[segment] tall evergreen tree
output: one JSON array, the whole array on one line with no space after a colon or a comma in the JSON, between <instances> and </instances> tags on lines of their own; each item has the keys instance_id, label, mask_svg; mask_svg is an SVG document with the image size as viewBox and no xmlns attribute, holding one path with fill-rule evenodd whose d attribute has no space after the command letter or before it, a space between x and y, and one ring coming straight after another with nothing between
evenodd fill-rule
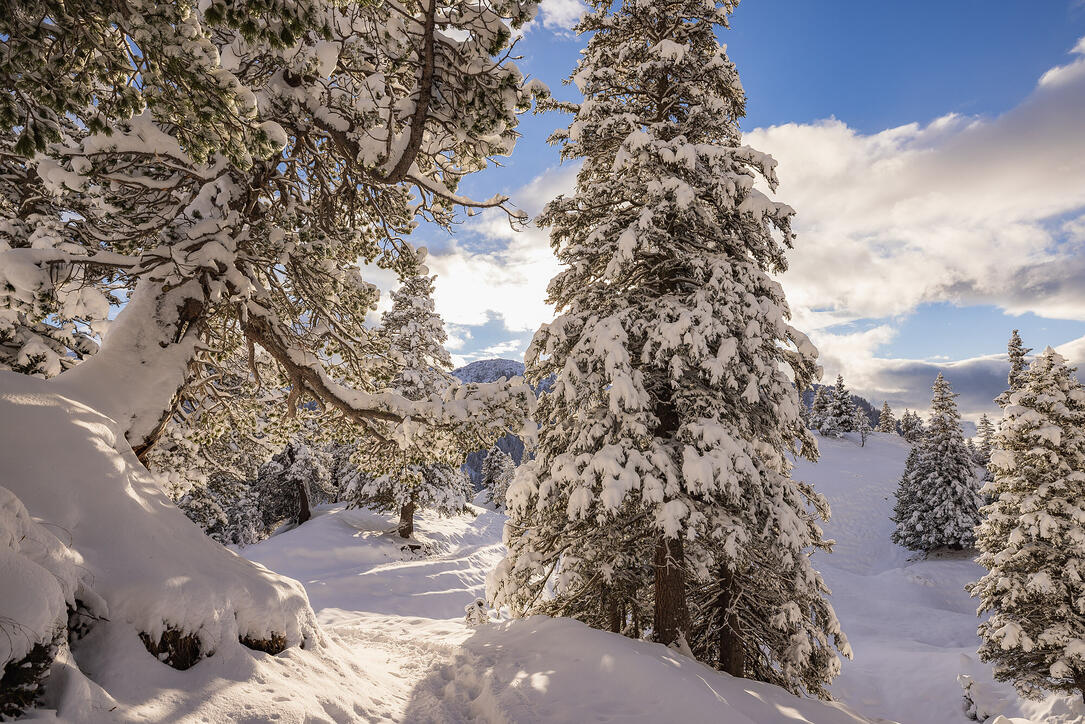
<instances>
[{"instance_id":1,"label":"tall evergreen tree","mask_svg":"<svg viewBox=\"0 0 1085 724\"><path fill-rule=\"evenodd\" d=\"M757 191L755 178L776 186L772 159L741 144L737 123L745 103L737 75L715 35L734 3L630 0L611 13L609 2L596 1L577 29L591 37L572 78L585 96L583 103L559 106L576 114L569 128L555 134L565 159L583 159L574 195L555 198L539 217L564 268L548 288L559 317L538 331L527 353L529 379L540 381L554 375L553 389L540 397L538 419L543 422L534 459L521 466L507 495L510 517L505 533L508 554L489 580L490 599L521 614L547 610L629 631L623 612L640 609L636 591L651 591L653 636L660 643L691 646L698 656L732 673L766 678L788 688L821 695L840 666L833 645L848 651L819 574L811 567L810 550L826 546L816 520L827 513L825 500L791 477L791 455L816 456L816 444L800 422L798 396L816 375L815 348L791 325L782 289L769 275L784 268L792 210ZM711 592L690 609L690 590ZM540 601L549 583L555 597Z\"/></svg>"},{"instance_id":2,"label":"tall evergreen tree","mask_svg":"<svg viewBox=\"0 0 1085 724\"><path fill-rule=\"evenodd\" d=\"M842 375L838 375L837 379L828 402L827 409L818 429L825 436L837 436L845 432L855 431L856 407L851 398L851 394L847 389Z\"/></svg>"},{"instance_id":3,"label":"tall evergreen tree","mask_svg":"<svg viewBox=\"0 0 1085 724\"><path fill-rule=\"evenodd\" d=\"M1007 404L1010 396L1021 387L1026 372L1028 367L1027 354L1033 350L1024 346L1018 330L1013 329L1007 347L1007 355L1010 366L1007 380L1008 388L995 399L1002 408Z\"/></svg>"},{"instance_id":4,"label":"tall evergreen tree","mask_svg":"<svg viewBox=\"0 0 1085 724\"><path fill-rule=\"evenodd\" d=\"M875 428L877 432L888 434L895 434L897 431L897 422L889 405L888 401L884 401L879 417L877 426Z\"/></svg>"},{"instance_id":5,"label":"tall evergreen tree","mask_svg":"<svg viewBox=\"0 0 1085 724\"><path fill-rule=\"evenodd\" d=\"M995 679L1012 681L1021 694L1035 699L1050 691L1085 693L1085 536L1081 533L1085 515L1085 391L1063 358L1049 347L1016 380L1019 387L1008 395L990 463L995 477L985 488L992 498L978 532L979 561L989 572L968 590L981 601L980 612L991 612L990 618L979 625L981 659L994 663Z\"/></svg>"},{"instance_id":6,"label":"tall evergreen tree","mask_svg":"<svg viewBox=\"0 0 1085 724\"><path fill-rule=\"evenodd\" d=\"M365 471L372 475L360 479L352 491L352 502L400 513L399 534L406 539L414 533L414 513L421 507L429 507L443 514L453 514L462 510L470 498L470 482L460 470L463 454L439 437L442 433L441 429L422 428L415 433L420 444L381 455L378 462L374 456ZM434 279L424 274L407 278L392 294L392 306L382 317L381 329L386 337L396 373L391 388L408 400L417 401L440 398L454 383L451 358L444 345L447 338L443 321L435 309L433 298Z\"/></svg>"},{"instance_id":7,"label":"tall evergreen tree","mask_svg":"<svg viewBox=\"0 0 1085 724\"><path fill-rule=\"evenodd\" d=\"M930 551L939 548L968 548L974 544L974 528L980 521L979 510L981 504L973 461L964 440L954 393L940 372L934 384L929 425L918 447L918 452L910 481L912 499L908 511L896 519L897 526L893 538L895 542L914 550Z\"/></svg>"}]
</instances>

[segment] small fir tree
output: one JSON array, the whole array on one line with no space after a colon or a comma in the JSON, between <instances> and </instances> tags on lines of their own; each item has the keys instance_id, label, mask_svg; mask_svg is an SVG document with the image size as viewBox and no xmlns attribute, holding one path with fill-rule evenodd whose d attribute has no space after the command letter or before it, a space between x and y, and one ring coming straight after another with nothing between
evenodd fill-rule
<instances>
[{"instance_id":1,"label":"small fir tree","mask_svg":"<svg viewBox=\"0 0 1085 724\"><path fill-rule=\"evenodd\" d=\"M836 382L829 399L827 409L819 427L819 432L824 436L838 436L846 432L855 432L856 407L846 386L842 375L838 375Z\"/></svg>"},{"instance_id":2,"label":"small fir tree","mask_svg":"<svg viewBox=\"0 0 1085 724\"><path fill-rule=\"evenodd\" d=\"M907 409L900 421L900 433L902 437L910 443L915 444L921 441L925 432L925 426L923 421L918 414Z\"/></svg>"},{"instance_id":3,"label":"small fir tree","mask_svg":"<svg viewBox=\"0 0 1085 724\"><path fill-rule=\"evenodd\" d=\"M979 509L981 505L974 466L963 436L954 394L941 372L933 385L932 411L928 428L918 446L918 452L910 481L912 498L906 515L897 516L894 541L910 549L928 552L940 548L970 548L974 542L974 528L980 521Z\"/></svg>"},{"instance_id":4,"label":"small fir tree","mask_svg":"<svg viewBox=\"0 0 1085 724\"><path fill-rule=\"evenodd\" d=\"M819 429L824 421L829 410L829 406L832 394L830 387L818 386L815 393L811 411L809 428L814 429Z\"/></svg>"},{"instance_id":5,"label":"small fir tree","mask_svg":"<svg viewBox=\"0 0 1085 724\"><path fill-rule=\"evenodd\" d=\"M1007 355L1010 366L1007 379L1008 389L1002 393L996 398L996 402L1003 408L1008 403L1009 397L1021 387L1026 372L1028 367L1027 354L1033 350L1024 346L1018 330L1013 329L1007 345Z\"/></svg>"},{"instance_id":6,"label":"small fir tree","mask_svg":"<svg viewBox=\"0 0 1085 724\"><path fill-rule=\"evenodd\" d=\"M253 492L258 503L264 532L269 532L281 523L302 524L310 519L313 505L323 501L331 491L330 480L323 455L317 453L307 444L299 440L292 440L284 449L261 467L252 486Z\"/></svg>"},{"instance_id":7,"label":"small fir tree","mask_svg":"<svg viewBox=\"0 0 1085 724\"><path fill-rule=\"evenodd\" d=\"M910 520L916 505L915 487L913 483L913 477L919 456L919 446L913 446L910 450L902 475L899 481L895 495L894 511L890 519L899 525L903 522ZM901 544L901 539L895 529L892 538L894 543Z\"/></svg>"},{"instance_id":8,"label":"small fir tree","mask_svg":"<svg viewBox=\"0 0 1085 724\"><path fill-rule=\"evenodd\" d=\"M878 433L893 434L897 433L897 422L889 405L888 401L884 401L879 416L878 423L875 429Z\"/></svg>"},{"instance_id":9,"label":"small fir tree","mask_svg":"<svg viewBox=\"0 0 1085 724\"><path fill-rule=\"evenodd\" d=\"M865 447L865 443L872 429L870 425L869 418L864 410L857 408L854 415L853 426L855 430L860 436L861 446Z\"/></svg>"},{"instance_id":10,"label":"small fir tree","mask_svg":"<svg viewBox=\"0 0 1085 724\"><path fill-rule=\"evenodd\" d=\"M1060 355L1048 347L1017 380L1018 388L1005 398L1004 415L995 438L990 463L994 478L984 489L993 500L984 510L985 518L978 530L979 561L989 571L968 589L980 601L980 613L990 612L990 617L979 626L981 660L994 663L995 679L1013 682L1019 693L1030 698L1042 698L1045 692L1085 692L1085 542L1081 528L1085 517L1085 390Z\"/></svg>"},{"instance_id":11,"label":"small fir tree","mask_svg":"<svg viewBox=\"0 0 1085 724\"><path fill-rule=\"evenodd\" d=\"M499 509L506 507L505 494L515 472L515 465L511 456L495 445L487 454L483 462L481 473L481 483L488 492L489 501Z\"/></svg>"}]
</instances>

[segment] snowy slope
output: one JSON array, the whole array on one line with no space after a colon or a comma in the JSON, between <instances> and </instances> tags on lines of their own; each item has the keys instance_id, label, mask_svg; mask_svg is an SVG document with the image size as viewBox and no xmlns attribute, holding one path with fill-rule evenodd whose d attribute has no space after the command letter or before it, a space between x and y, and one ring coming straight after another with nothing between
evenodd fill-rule
<instances>
[{"instance_id":1,"label":"snowy slope","mask_svg":"<svg viewBox=\"0 0 1085 724\"><path fill-rule=\"evenodd\" d=\"M837 541L832 555L818 557L817 563L833 593L832 602L853 647L855 659L844 662L843 671L831 689L836 697L867 715L894 719L904 724L949 724L966 722L959 673L974 678L985 713L1053 724L1085 721L1085 706L1058 696L1039 703L1020 701L1009 686L992 682L990 668L977 660L976 606L963 587L983 574L967 552L925 561L890 541L894 492L910 447L900 436L873 433L864 448L851 439L818 438L822 458L816 464L803 461L796 466L795 476L813 483L830 500L833 516L825 528L827 537Z\"/></svg>"}]
</instances>

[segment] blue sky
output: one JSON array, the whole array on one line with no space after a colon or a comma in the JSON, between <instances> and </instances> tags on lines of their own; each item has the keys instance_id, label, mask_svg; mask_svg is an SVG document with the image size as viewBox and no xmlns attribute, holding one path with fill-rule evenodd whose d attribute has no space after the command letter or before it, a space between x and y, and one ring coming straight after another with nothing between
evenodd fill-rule
<instances>
[{"instance_id":1,"label":"blue sky","mask_svg":"<svg viewBox=\"0 0 1085 724\"><path fill-rule=\"evenodd\" d=\"M900 406L925 407L934 374L943 369L959 391L966 414L989 410L999 375L997 360L1010 329L1018 327L1030 346L1059 346L1078 363L1085 362L1085 133L1085 4L1082 0L910 2L745 0L722 35L747 91L746 142L777 157L781 184L777 197L797 208L799 238L783 283L799 326L819 345L827 376L842 372L862 394ZM514 235L502 220L488 215L457 226L452 236L437 229L422 230L438 280L437 305L448 323L457 360L521 356L534 330L552 314L543 302L546 282L556 269L542 232L532 229ZM567 122L561 115L524 116L515 155L465 183L464 190L481 197L501 190L532 215L554 194L571 188L575 174L544 141L551 130ZM521 70L546 82L556 95L576 99L576 91L560 82L574 68L582 41L569 31L578 13L576 0L546 0L518 46Z\"/></svg>"}]
</instances>

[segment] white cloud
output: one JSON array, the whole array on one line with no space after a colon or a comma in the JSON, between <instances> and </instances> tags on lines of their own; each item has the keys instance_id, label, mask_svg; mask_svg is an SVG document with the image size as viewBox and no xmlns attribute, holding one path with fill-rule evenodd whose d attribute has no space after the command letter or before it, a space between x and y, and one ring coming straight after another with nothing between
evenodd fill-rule
<instances>
[{"instance_id":1,"label":"white cloud","mask_svg":"<svg viewBox=\"0 0 1085 724\"><path fill-rule=\"evenodd\" d=\"M544 28L551 30L569 30L576 24L587 9L580 0L543 0L540 4L541 19Z\"/></svg>"},{"instance_id":2,"label":"white cloud","mask_svg":"<svg viewBox=\"0 0 1085 724\"><path fill-rule=\"evenodd\" d=\"M512 230L503 212L488 212L464 227L462 231L502 247L500 251L475 251L456 241L447 252L431 255L426 259L429 269L438 275L435 296L437 309L449 324L472 326L484 324L494 317L500 318L508 330L515 332L532 331L553 317L553 309L545 302L549 281L560 269L551 251L547 232L531 224L521 231ZM571 191L575 180L576 166L568 166L549 170L512 195L512 201L520 203L532 217L540 211L542 205L560 193Z\"/></svg>"},{"instance_id":3,"label":"white cloud","mask_svg":"<svg viewBox=\"0 0 1085 724\"><path fill-rule=\"evenodd\" d=\"M1030 311L1047 317L1085 318L1085 265L1071 229L1053 222L1062 215L1081 213L1085 205L1085 59L1081 59L1058 69L1059 81L1042 83L1017 107L996 119L980 120L948 115L925 126L911 124L864 136L837 120L756 129L744 141L775 156L781 181L778 196L796 209L797 249L789 255L791 269L782 279L800 326L813 330L853 319L900 316L925 302L994 303L1015 314Z\"/></svg>"}]
</instances>

